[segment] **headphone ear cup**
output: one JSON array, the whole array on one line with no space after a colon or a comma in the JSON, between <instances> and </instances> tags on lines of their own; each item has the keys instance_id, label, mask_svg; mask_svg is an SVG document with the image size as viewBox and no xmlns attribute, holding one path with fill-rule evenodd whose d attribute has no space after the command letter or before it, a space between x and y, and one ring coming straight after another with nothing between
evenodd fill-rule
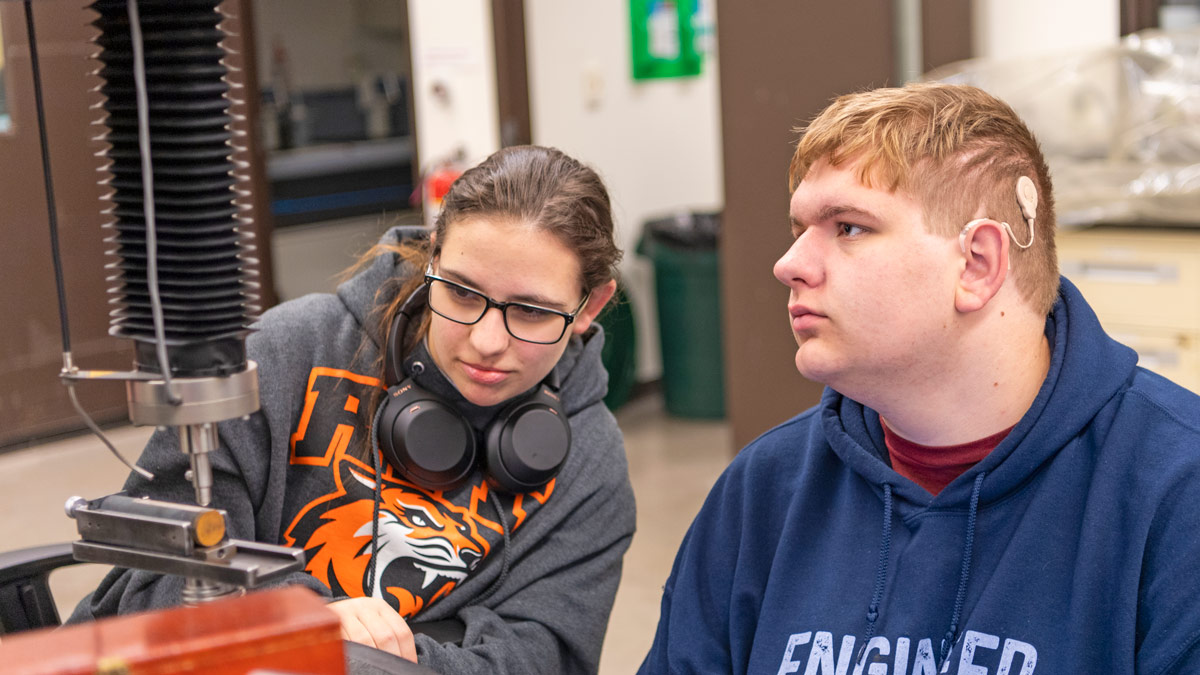
<instances>
[{"instance_id":1,"label":"headphone ear cup","mask_svg":"<svg viewBox=\"0 0 1200 675\"><path fill-rule=\"evenodd\" d=\"M520 493L540 488L553 479L565 462L570 448L571 436L569 423L557 396L544 383L532 395L510 404L489 427L486 437L487 480L501 490L511 493Z\"/></svg>"},{"instance_id":2,"label":"headphone ear cup","mask_svg":"<svg viewBox=\"0 0 1200 675\"><path fill-rule=\"evenodd\" d=\"M388 390L379 415L378 437L382 453L391 466L408 480L424 488L435 490L449 490L463 484L472 471L475 463L476 451L474 432L460 413L438 397L420 388L409 379Z\"/></svg>"}]
</instances>

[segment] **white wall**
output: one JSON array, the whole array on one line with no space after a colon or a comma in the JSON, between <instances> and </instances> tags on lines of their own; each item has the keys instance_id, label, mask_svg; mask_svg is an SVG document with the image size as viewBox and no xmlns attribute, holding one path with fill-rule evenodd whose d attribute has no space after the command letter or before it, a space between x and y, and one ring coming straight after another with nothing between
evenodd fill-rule
<instances>
[{"instance_id":1,"label":"white wall","mask_svg":"<svg viewBox=\"0 0 1200 675\"><path fill-rule=\"evenodd\" d=\"M412 48L413 96L418 156L424 168L462 148L468 165L477 163L500 147L492 21L489 0L409 0L409 20Z\"/></svg>"},{"instance_id":2,"label":"white wall","mask_svg":"<svg viewBox=\"0 0 1200 675\"><path fill-rule=\"evenodd\" d=\"M686 79L634 81L631 74L630 19L628 2L596 2L589 0L526 0L526 33L533 142L557 147L595 168L605 180L613 201L619 243L626 253L621 271L636 312L639 380L656 379L661 373L651 263L634 252L645 219L677 210L717 210L724 205L716 54L706 54L701 76Z\"/></svg>"},{"instance_id":3,"label":"white wall","mask_svg":"<svg viewBox=\"0 0 1200 675\"><path fill-rule=\"evenodd\" d=\"M1113 45L1119 40L1119 0L973 0L973 39L975 56L1003 59L1084 47ZM925 40L936 39L935 35L926 35Z\"/></svg>"}]
</instances>

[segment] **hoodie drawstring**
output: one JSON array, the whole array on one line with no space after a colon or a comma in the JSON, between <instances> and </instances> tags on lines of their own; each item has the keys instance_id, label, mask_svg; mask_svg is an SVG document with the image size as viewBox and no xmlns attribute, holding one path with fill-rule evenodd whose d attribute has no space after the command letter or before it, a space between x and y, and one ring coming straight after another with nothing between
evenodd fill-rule
<instances>
[{"instance_id":1,"label":"hoodie drawstring","mask_svg":"<svg viewBox=\"0 0 1200 675\"><path fill-rule=\"evenodd\" d=\"M951 649L957 640L959 625L970 575L973 547L981 488L987 472L981 472L975 479L970 500L966 536L955 603L949 628L941 642L937 670L940 671ZM875 634L880 605L885 587L890 552L893 506L893 490L891 484L883 483L884 518L874 590L867 612L867 629L855 661L859 663L866 652L866 647Z\"/></svg>"},{"instance_id":2,"label":"hoodie drawstring","mask_svg":"<svg viewBox=\"0 0 1200 675\"><path fill-rule=\"evenodd\" d=\"M488 494L489 500L497 511L497 515L501 523L504 543L501 555L501 569L499 575L485 592L470 602L469 606L479 605L494 594L505 580L509 573L509 551L511 547L509 528L500 502L494 491L489 487Z\"/></svg>"},{"instance_id":3,"label":"hoodie drawstring","mask_svg":"<svg viewBox=\"0 0 1200 675\"><path fill-rule=\"evenodd\" d=\"M879 608L886 583L888 562L889 562L893 506L892 485L885 483L882 486L884 494L884 515L881 539L874 590L866 615L867 621L867 627L865 635L859 647L855 660L859 665L869 643L874 636L876 628L875 624L879 614Z\"/></svg>"},{"instance_id":4,"label":"hoodie drawstring","mask_svg":"<svg viewBox=\"0 0 1200 675\"><path fill-rule=\"evenodd\" d=\"M974 535L976 526L979 499L982 485L986 472L981 472L975 480L970 502L966 536L955 604L949 628L941 643L939 665L943 665L958 636L958 630L970 573Z\"/></svg>"},{"instance_id":5,"label":"hoodie drawstring","mask_svg":"<svg viewBox=\"0 0 1200 675\"><path fill-rule=\"evenodd\" d=\"M885 586L890 550L893 505L892 486L886 482L883 486L884 496L884 517L875 584L874 590L867 614L867 629L864 641L864 645L874 637L875 629L875 623L878 617L878 612Z\"/></svg>"},{"instance_id":6,"label":"hoodie drawstring","mask_svg":"<svg viewBox=\"0 0 1200 675\"><path fill-rule=\"evenodd\" d=\"M381 458L382 453L378 440L378 427L380 415L385 406L379 405L374 416L371 426L371 442L373 461L373 466L375 474L373 503L371 553L367 567L367 581L364 595L368 598L372 596L374 588L375 571L378 548L378 528L381 503L381 484L383 479L382 475Z\"/></svg>"}]
</instances>

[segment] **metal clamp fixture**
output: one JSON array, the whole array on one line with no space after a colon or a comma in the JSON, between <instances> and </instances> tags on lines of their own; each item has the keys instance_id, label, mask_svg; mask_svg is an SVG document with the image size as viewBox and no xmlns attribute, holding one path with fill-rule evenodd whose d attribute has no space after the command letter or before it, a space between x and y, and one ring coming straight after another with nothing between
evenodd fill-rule
<instances>
[{"instance_id":1,"label":"metal clamp fixture","mask_svg":"<svg viewBox=\"0 0 1200 675\"><path fill-rule=\"evenodd\" d=\"M73 555L80 561L107 564L187 577L182 600L189 604L239 593L263 585L303 568L305 560L303 550L228 538L225 525L227 516L223 510L120 495L112 495L92 501L73 496L66 503L67 515L76 520L81 540L73 543Z\"/></svg>"}]
</instances>

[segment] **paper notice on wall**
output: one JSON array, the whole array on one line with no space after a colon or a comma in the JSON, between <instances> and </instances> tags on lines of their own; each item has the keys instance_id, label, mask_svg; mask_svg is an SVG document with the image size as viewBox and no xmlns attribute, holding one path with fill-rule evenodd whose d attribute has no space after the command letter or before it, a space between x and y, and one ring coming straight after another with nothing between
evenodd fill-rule
<instances>
[{"instance_id":1,"label":"paper notice on wall","mask_svg":"<svg viewBox=\"0 0 1200 675\"><path fill-rule=\"evenodd\" d=\"M431 69L457 71L474 69L481 65L481 56L478 50L463 45L431 45L420 52L419 58L422 65L427 68Z\"/></svg>"},{"instance_id":2,"label":"paper notice on wall","mask_svg":"<svg viewBox=\"0 0 1200 675\"><path fill-rule=\"evenodd\" d=\"M680 54L679 17L675 3L667 0L655 2L647 21L648 41L648 50L651 56L660 59L673 60L678 58Z\"/></svg>"}]
</instances>

